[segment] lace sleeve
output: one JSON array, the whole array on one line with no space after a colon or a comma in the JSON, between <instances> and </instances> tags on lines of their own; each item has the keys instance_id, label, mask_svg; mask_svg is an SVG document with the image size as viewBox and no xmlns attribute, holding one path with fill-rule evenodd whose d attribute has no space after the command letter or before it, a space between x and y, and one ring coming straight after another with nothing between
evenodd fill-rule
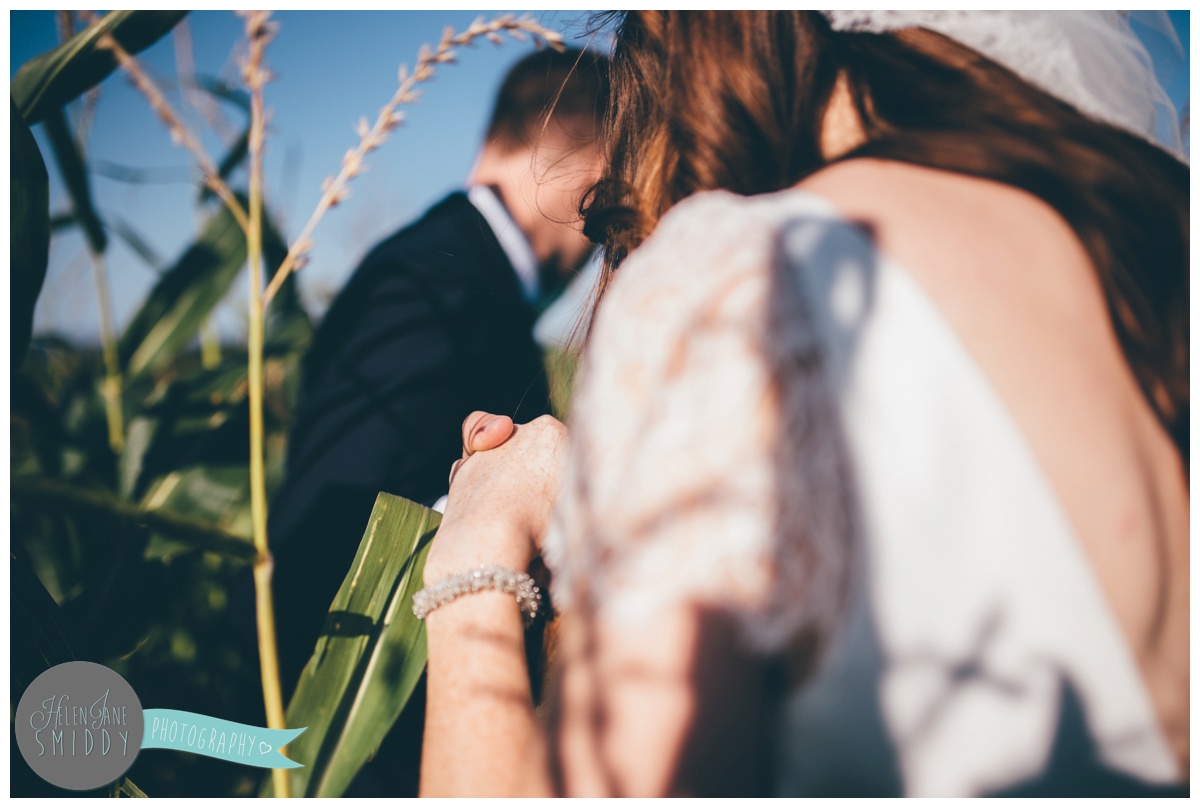
<instances>
[{"instance_id":1,"label":"lace sleeve","mask_svg":"<svg viewBox=\"0 0 1200 808\"><path fill-rule=\"evenodd\" d=\"M808 501L838 493L795 485L796 462L810 446L814 411L824 406L811 395L813 349L790 272L778 270L778 227L748 209L744 199L720 192L698 195L678 205L664 218L652 237L627 260L612 283L594 325L571 413L571 453L546 551L557 606L587 610L613 621L639 620L665 606L685 600L732 613L744 624L751 644L768 650L779 646L829 609L839 597L841 508L814 531Z\"/></svg>"}]
</instances>

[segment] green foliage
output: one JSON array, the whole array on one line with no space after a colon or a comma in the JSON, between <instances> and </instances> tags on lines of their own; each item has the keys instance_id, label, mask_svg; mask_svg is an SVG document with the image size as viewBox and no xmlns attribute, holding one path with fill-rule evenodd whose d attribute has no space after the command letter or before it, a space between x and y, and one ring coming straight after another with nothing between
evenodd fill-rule
<instances>
[{"instance_id":1,"label":"green foliage","mask_svg":"<svg viewBox=\"0 0 1200 808\"><path fill-rule=\"evenodd\" d=\"M10 697L13 704L17 703L24 691L35 678L50 667L77 658L73 647L78 644L71 636L71 632L61 617L58 605L46 590L34 572L27 556L18 546L10 549L10 656Z\"/></svg>"},{"instance_id":2,"label":"green foliage","mask_svg":"<svg viewBox=\"0 0 1200 808\"><path fill-rule=\"evenodd\" d=\"M206 76L194 76L191 81L183 82L183 86L194 87L203 91L222 101L232 104L248 114L250 109L249 96L247 92L220 79Z\"/></svg>"},{"instance_id":3,"label":"green foliage","mask_svg":"<svg viewBox=\"0 0 1200 808\"><path fill-rule=\"evenodd\" d=\"M163 262L161 258L134 226L118 216L113 218L111 225L112 231L116 235L153 270L161 274L163 270Z\"/></svg>"},{"instance_id":4,"label":"green foliage","mask_svg":"<svg viewBox=\"0 0 1200 808\"><path fill-rule=\"evenodd\" d=\"M580 357L580 352L576 349L550 349L544 352L543 361L546 370L553 414L560 420L566 422L569 411L569 404Z\"/></svg>"},{"instance_id":5,"label":"green foliage","mask_svg":"<svg viewBox=\"0 0 1200 808\"><path fill-rule=\"evenodd\" d=\"M145 798L149 797L128 778L128 777L124 777L120 780L112 785L113 792L110 796L117 797L123 796L131 798Z\"/></svg>"},{"instance_id":6,"label":"green foliage","mask_svg":"<svg viewBox=\"0 0 1200 808\"><path fill-rule=\"evenodd\" d=\"M104 16L98 25L91 26L58 47L28 61L19 69L10 86L11 96L26 121L31 125L42 121L52 112L60 109L85 92L98 84L116 69L118 63L110 51L97 47L97 41L103 33L109 33L129 54L138 53L164 36L186 15L188 11L113 11Z\"/></svg>"},{"instance_id":7,"label":"green foliage","mask_svg":"<svg viewBox=\"0 0 1200 808\"><path fill-rule=\"evenodd\" d=\"M41 504L65 514L73 514L83 519L92 518L123 520L161 532L181 542L189 549L201 548L227 557L245 562L253 558L253 549L245 539L208 520L198 519L181 508L149 509L131 505L100 490L77 487L38 478L19 477L13 480L10 492L14 500L33 505Z\"/></svg>"},{"instance_id":8,"label":"green foliage","mask_svg":"<svg viewBox=\"0 0 1200 808\"><path fill-rule=\"evenodd\" d=\"M218 174L223 180L227 180L233 172L247 159L249 152L249 145L250 129L248 125L225 154L217 168ZM216 196L208 186L203 186L200 192L200 198L202 202L212 199Z\"/></svg>"},{"instance_id":9,"label":"green foliage","mask_svg":"<svg viewBox=\"0 0 1200 808\"><path fill-rule=\"evenodd\" d=\"M45 129L61 176L72 202L72 220L83 229L91 250L97 254L103 254L107 246L107 239L103 225L92 199L88 172L84 156L78 141L71 129L64 109L49 111L44 122Z\"/></svg>"},{"instance_id":10,"label":"green foliage","mask_svg":"<svg viewBox=\"0 0 1200 808\"><path fill-rule=\"evenodd\" d=\"M10 341L10 359L12 371L17 371L23 361L32 332L33 311L45 277L47 267L50 233L48 178L46 167L31 131L10 97Z\"/></svg>"},{"instance_id":11,"label":"green foliage","mask_svg":"<svg viewBox=\"0 0 1200 808\"><path fill-rule=\"evenodd\" d=\"M10 551L10 601L11 607L10 664L10 704L16 705L26 689L36 677L49 668L78 658L74 649L80 643L74 637L58 606L34 573L26 556L17 548ZM42 783L25 767L17 766L12 774L12 790L24 792L37 791L49 796L57 796L55 790ZM148 796L126 776L112 785L113 796L144 797Z\"/></svg>"},{"instance_id":12,"label":"green foliage","mask_svg":"<svg viewBox=\"0 0 1200 808\"><path fill-rule=\"evenodd\" d=\"M101 662L124 674L143 700L261 724L262 696L254 647L231 628L236 582L255 554L249 540L248 377L245 350L224 350L225 360L202 367L194 348L200 329L233 287L246 262L246 235L224 207L202 196L198 204L208 212L193 245L166 268L133 225L98 209L91 194L87 161L63 106L114 70L112 54L96 47L96 26L23 66L13 81L10 105L13 357L10 471L14 706L24 684L48 667L71 657ZM80 226L93 253L101 255L111 234L126 240L162 276L123 333L107 370L98 351L44 336L31 340L33 309L44 278L51 230L46 168L26 120L40 120L71 203L56 219L56 231ZM282 287L268 322L265 378L268 487L279 483L300 358L312 329L293 282ZM135 767L130 776L156 795L248 796L257 785L260 771L227 772L227 764L192 755L165 753ZM185 12L121 12L108 14L101 25L133 53L166 34ZM269 221L264 221L263 248L268 270L278 266L288 249ZM104 391L130 416L121 441L111 442ZM220 176L230 178L247 159L247 137L241 137L220 162ZM246 93L206 79L202 90L245 109ZM43 794L46 787L31 776L13 778L13 794ZM128 778L111 789L116 795L143 795ZM119 357L124 383L110 384Z\"/></svg>"},{"instance_id":13,"label":"green foliage","mask_svg":"<svg viewBox=\"0 0 1200 808\"><path fill-rule=\"evenodd\" d=\"M247 255L245 234L226 207L220 206L210 215L196 241L164 272L126 328L120 340L119 350L120 360L128 376L135 377L145 374L157 375L174 364L180 353L192 344L201 326L228 293L245 265ZM264 250L267 267L278 267L287 251L281 238L264 215ZM297 350L303 347L308 338L308 318L304 315L299 330L291 334L288 350ZM288 311L295 315L297 300L293 287ZM239 201L246 205L246 199L239 195Z\"/></svg>"},{"instance_id":14,"label":"green foliage","mask_svg":"<svg viewBox=\"0 0 1200 808\"><path fill-rule=\"evenodd\" d=\"M162 704L253 722L262 704L255 656L228 624L234 580L253 555L244 524L236 515L246 510L246 373L243 358L234 352L219 368L201 369L194 354L181 353L175 366L156 382L135 385L125 393L127 409L134 416L123 453L114 456L106 443L104 409L96 387L103 373L97 354L39 338L14 386L12 418L11 546L14 554L24 554L43 595L40 606L57 603L57 613L18 604L14 563L13 612L27 618L14 625L13 678L22 664L42 671L45 658L25 637L52 637L56 620L82 641L75 654L111 666L127 678L146 704ZM249 794L260 772L221 772L219 762L165 753L136 766L130 777L153 795L218 795ZM269 435L281 440L286 423L277 417L268 420Z\"/></svg>"},{"instance_id":15,"label":"green foliage","mask_svg":"<svg viewBox=\"0 0 1200 808\"><path fill-rule=\"evenodd\" d=\"M200 326L227 293L246 262L246 240L242 230L228 209L222 206L209 217L197 239L161 277L126 328L119 345L119 355L128 375L133 376L163 370L193 340Z\"/></svg>"},{"instance_id":16,"label":"green foliage","mask_svg":"<svg viewBox=\"0 0 1200 808\"><path fill-rule=\"evenodd\" d=\"M247 261L247 236L227 209L199 187L194 198L205 217L194 242L166 268L134 225L96 207L89 185L89 166L63 107L114 72L113 53L96 45L104 31L134 54L165 35L187 12L114 11L69 41L23 65L11 83L10 147L12 340L10 492L13 705L25 684L47 667L73 657L104 663L126 676L144 702L255 723L265 722L257 649L234 629L233 613L250 614L251 603L232 603L255 555L250 539L250 379L242 346L196 356L197 334L235 284ZM358 552L287 712L287 725L309 727L287 750L304 767L287 771L295 795L341 796L405 711L426 667L425 626L412 615L411 604L440 515L405 500L380 493ZM28 124L42 122L72 207L54 217L53 230L81 226L93 254L103 254L110 234L122 239L162 276L106 355L49 337L30 338L33 309L44 279L51 231L46 168ZM263 379L267 496L282 479L287 433L295 407L302 358L314 330L292 275L281 285L267 313ZM262 773L198 756L165 752L137 762L130 775L156 796L250 796L258 788ZM284 262L288 247L264 214L261 241L267 278ZM225 153L216 172L226 181L247 161L249 129ZM195 86L247 111L247 93L212 79L195 79ZM557 401L564 402L573 360L551 366ZM9 788L17 796L44 792L26 766ZM127 777L110 789L113 796L145 796Z\"/></svg>"},{"instance_id":17,"label":"green foliage","mask_svg":"<svg viewBox=\"0 0 1200 808\"><path fill-rule=\"evenodd\" d=\"M426 666L425 626L412 613L412 596L422 587L422 572L430 543L441 519L438 513L404 499L380 493L353 564L332 605L321 637L301 677L287 713L287 726L309 728L288 746L287 755L305 766L289 770L294 796L341 797L366 760L370 759L407 704ZM273 793L268 781L263 794Z\"/></svg>"}]
</instances>

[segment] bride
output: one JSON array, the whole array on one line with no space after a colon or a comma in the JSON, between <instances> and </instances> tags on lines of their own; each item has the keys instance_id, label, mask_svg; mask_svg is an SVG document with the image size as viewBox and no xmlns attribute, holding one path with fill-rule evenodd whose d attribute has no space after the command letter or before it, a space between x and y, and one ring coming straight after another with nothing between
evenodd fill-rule
<instances>
[{"instance_id":1,"label":"bride","mask_svg":"<svg viewBox=\"0 0 1200 808\"><path fill-rule=\"evenodd\" d=\"M587 232L605 247L608 266L567 431L551 418L515 426L505 417L478 413L464 424L464 459L455 465L446 517L430 552L416 611L427 618L429 665L421 792L431 795L878 794L1146 794L1186 787L1189 756L1188 173L1146 55L1119 12L630 12L621 18L614 55L606 171L587 208ZM561 615L553 684L535 711L523 649L524 622L540 605L524 570L541 553L553 574L553 606Z\"/></svg>"}]
</instances>

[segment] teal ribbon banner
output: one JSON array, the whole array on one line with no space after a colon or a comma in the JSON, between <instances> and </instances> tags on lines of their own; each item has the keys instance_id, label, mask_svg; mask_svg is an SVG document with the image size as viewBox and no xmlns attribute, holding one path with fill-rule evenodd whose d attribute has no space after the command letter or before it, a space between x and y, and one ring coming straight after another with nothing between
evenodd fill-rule
<instances>
[{"instance_id":1,"label":"teal ribbon banner","mask_svg":"<svg viewBox=\"0 0 1200 808\"><path fill-rule=\"evenodd\" d=\"M190 752L246 765L273 769L294 768L303 766L285 757L277 750L304 732L306 728L280 730L257 727L185 711L166 709L145 709L144 714L144 735L141 748L162 748Z\"/></svg>"}]
</instances>

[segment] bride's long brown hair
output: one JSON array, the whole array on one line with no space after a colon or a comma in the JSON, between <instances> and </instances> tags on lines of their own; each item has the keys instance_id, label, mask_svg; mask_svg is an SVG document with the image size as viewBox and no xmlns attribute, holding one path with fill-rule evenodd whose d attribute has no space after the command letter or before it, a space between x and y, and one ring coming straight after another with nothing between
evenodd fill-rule
<instances>
[{"instance_id":1,"label":"bride's long brown hair","mask_svg":"<svg viewBox=\"0 0 1200 808\"><path fill-rule=\"evenodd\" d=\"M884 35L833 32L820 13L800 11L696 12L636 12L620 17L610 77L611 105L604 133L605 175L584 200L585 233L606 249L601 290L627 254L648 236L664 213L677 202L699 191L720 189L748 195L787 189L829 163L820 152L821 121L839 74L845 74L867 141L838 160L873 156L995 180L1031 192L1056 209L1076 232L1099 278L1122 350L1151 406L1174 439L1187 468L1189 419L1189 168L1135 135L1095 122L973 50L929 30L911 29Z\"/></svg>"}]
</instances>

